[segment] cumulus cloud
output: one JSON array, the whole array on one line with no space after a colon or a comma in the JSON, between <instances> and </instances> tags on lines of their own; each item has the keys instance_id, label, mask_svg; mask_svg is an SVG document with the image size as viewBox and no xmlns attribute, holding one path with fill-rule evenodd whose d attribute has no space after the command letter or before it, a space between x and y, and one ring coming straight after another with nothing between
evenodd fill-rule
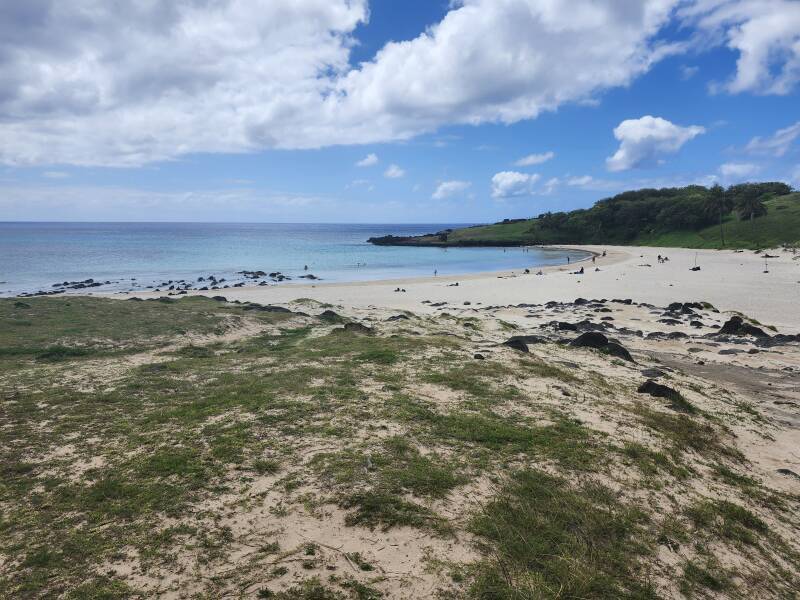
<instances>
[{"instance_id":1,"label":"cumulus cloud","mask_svg":"<svg viewBox=\"0 0 800 600\"><path fill-rule=\"evenodd\" d=\"M722 176L727 179L743 179L751 176L757 173L761 169L758 165L747 163L726 163L721 165L719 171Z\"/></svg>"},{"instance_id":2,"label":"cumulus cloud","mask_svg":"<svg viewBox=\"0 0 800 600\"><path fill-rule=\"evenodd\" d=\"M440 183L432 195L432 199L437 200L442 200L467 190L471 185L471 183L467 181L454 180L450 181L445 181Z\"/></svg>"},{"instance_id":3,"label":"cumulus cloud","mask_svg":"<svg viewBox=\"0 0 800 600\"><path fill-rule=\"evenodd\" d=\"M199 152L250 152L268 148L293 149L401 140L448 125L514 121L531 118L568 102L588 100L602 90L628 84L664 55L665 49L653 41L677 0L634 2L575 0L567 4L532 0L461 0L452 4L444 19L412 40L387 43L372 60L353 68L349 61L356 28L368 19L367 0L182 0L170 2L36 0L0 4L0 163L15 164L139 165Z\"/></svg>"},{"instance_id":4,"label":"cumulus cloud","mask_svg":"<svg viewBox=\"0 0 800 600\"><path fill-rule=\"evenodd\" d=\"M645 166L655 163L663 155L677 152L688 141L705 132L705 128L700 126L681 127L659 117L645 116L638 119L631 119L623 121L614 130L614 136L620 142L620 146L616 153L606 160L607 166L610 171L621 171L641 166Z\"/></svg>"},{"instance_id":5,"label":"cumulus cloud","mask_svg":"<svg viewBox=\"0 0 800 600\"><path fill-rule=\"evenodd\" d=\"M785 156L792 144L800 135L800 120L798 122L788 127L776 131L773 135L765 137L753 137L746 147L747 151L758 154L767 154L779 157Z\"/></svg>"},{"instance_id":6,"label":"cumulus cloud","mask_svg":"<svg viewBox=\"0 0 800 600\"><path fill-rule=\"evenodd\" d=\"M795 0L695 0L682 6L678 14L686 22L699 28L705 36L719 36L729 48L738 53L736 74L721 87L732 93L749 92L761 94L788 94L800 80L800 3Z\"/></svg>"},{"instance_id":7,"label":"cumulus cloud","mask_svg":"<svg viewBox=\"0 0 800 600\"><path fill-rule=\"evenodd\" d=\"M548 152L536 154L531 154L520 159L513 164L519 167L532 166L544 163L555 157L555 153L549 150Z\"/></svg>"},{"instance_id":8,"label":"cumulus cloud","mask_svg":"<svg viewBox=\"0 0 800 600\"><path fill-rule=\"evenodd\" d=\"M362 167L368 167L377 164L379 160L376 154L370 153L363 159L357 162L355 166Z\"/></svg>"},{"instance_id":9,"label":"cumulus cloud","mask_svg":"<svg viewBox=\"0 0 800 600\"><path fill-rule=\"evenodd\" d=\"M534 184L540 177L538 174L530 174L511 171L504 171L495 174L492 179L492 198L499 199L530 195Z\"/></svg>"},{"instance_id":10,"label":"cumulus cloud","mask_svg":"<svg viewBox=\"0 0 800 600\"><path fill-rule=\"evenodd\" d=\"M565 182L567 186L579 188L583 190L602 191L607 191L619 189L621 186L620 182L616 181L596 178L590 175L584 175L582 176L576 176L568 177Z\"/></svg>"},{"instance_id":11,"label":"cumulus cloud","mask_svg":"<svg viewBox=\"0 0 800 600\"><path fill-rule=\"evenodd\" d=\"M561 183L560 178L554 177L547 180L543 185L541 193L545 195L551 195L557 190Z\"/></svg>"},{"instance_id":12,"label":"cumulus cloud","mask_svg":"<svg viewBox=\"0 0 800 600\"><path fill-rule=\"evenodd\" d=\"M793 0L573 0L566 2L531 0L454 0L444 18L413 39L387 43L372 59L354 67L349 60L358 26L368 22L368 0L176 0L168 2L81 0L0 1L0 163L15 165L54 164L132 166L203 152L252 152L264 149L298 149L404 140L445 126L526 120L570 102L594 102L603 90L627 85L665 56L686 50L688 43L665 41L659 33L674 20L676 6L680 20L739 53L736 75L726 86L731 92L789 93L800 75L800 2Z\"/></svg>"},{"instance_id":13,"label":"cumulus cloud","mask_svg":"<svg viewBox=\"0 0 800 600\"><path fill-rule=\"evenodd\" d=\"M401 178L405 176L406 171L394 163L388 167L384 173L385 178L394 179Z\"/></svg>"}]
</instances>

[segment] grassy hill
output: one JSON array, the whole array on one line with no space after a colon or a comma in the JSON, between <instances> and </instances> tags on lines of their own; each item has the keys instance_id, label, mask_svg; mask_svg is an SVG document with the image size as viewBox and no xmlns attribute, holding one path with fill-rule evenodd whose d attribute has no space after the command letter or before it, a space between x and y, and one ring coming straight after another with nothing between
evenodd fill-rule
<instances>
[{"instance_id":1,"label":"grassy hill","mask_svg":"<svg viewBox=\"0 0 800 600\"><path fill-rule=\"evenodd\" d=\"M736 215L729 215L723 223L726 243L726 247L752 249L774 247L784 244L800 246L800 193L795 193L766 201L767 214L752 221L739 219ZM712 249L721 248L719 225L713 225L698 231L678 231L651 236L637 238L637 245Z\"/></svg>"},{"instance_id":2,"label":"grassy hill","mask_svg":"<svg viewBox=\"0 0 800 600\"><path fill-rule=\"evenodd\" d=\"M372 243L384 245L439 246L510 246L544 244L608 244L703 248L710 249L722 247L718 217L708 211L708 201L713 191L701 186L628 192L598 202L591 208L562 213L546 214L529 220L511 220L490 225L476 226L421 236L400 238L392 236L370 239ZM800 245L800 193L794 192L771 197L763 202L764 214L754 219L742 218L733 210L724 216L725 247L755 249L784 245ZM748 184L748 186L781 189L779 184ZM735 195L741 186L733 186L726 194Z\"/></svg>"}]
</instances>

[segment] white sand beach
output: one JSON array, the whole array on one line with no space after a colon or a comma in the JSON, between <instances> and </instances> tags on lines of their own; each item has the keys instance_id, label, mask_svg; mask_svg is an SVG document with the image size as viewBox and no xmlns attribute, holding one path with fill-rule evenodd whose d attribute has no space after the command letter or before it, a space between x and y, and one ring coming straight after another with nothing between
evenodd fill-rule
<instances>
[{"instance_id":1,"label":"white sand beach","mask_svg":"<svg viewBox=\"0 0 800 600\"><path fill-rule=\"evenodd\" d=\"M251 301L261 303L285 303L300 298L309 298L322 302L356 308L381 307L425 313L433 310L424 300L433 303L499 305L571 301L577 298L628 298L661 306L674 302L702 301L711 303L721 311L738 311L767 325L772 325L789 333L800 333L800 255L781 250L771 250L767 253L776 257L764 260L763 253L669 248L602 246L568 246L574 248L608 255L576 264L542 269L542 276L535 267L526 275L522 271L351 283L284 284L189 293L194 294L223 295L230 300ZM131 294L146 297L164 295L151 292ZM582 266L585 272L582 276L571 274ZM669 261L659 264L658 255L669 257ZM701 271L690 271L697 263Z\"/></svg>"}]
</instances>

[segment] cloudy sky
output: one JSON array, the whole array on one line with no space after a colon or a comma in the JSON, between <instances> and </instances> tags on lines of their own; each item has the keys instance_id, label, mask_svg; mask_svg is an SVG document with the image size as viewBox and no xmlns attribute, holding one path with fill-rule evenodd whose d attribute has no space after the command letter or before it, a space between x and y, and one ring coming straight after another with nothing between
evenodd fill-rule
<instances>
[{"instance_id":1,"label":"cloudy sky","mask_svg":"<svg viewBox=\"0 0 800 600\"><path fill-rule=\"evenodd\" d=\"M0 220L67 220L393 222L477 222L577 208L624 189L778 179L800 187L800 0L236 0L27 0L0 2Z\"/></svg>"}]
</instances>

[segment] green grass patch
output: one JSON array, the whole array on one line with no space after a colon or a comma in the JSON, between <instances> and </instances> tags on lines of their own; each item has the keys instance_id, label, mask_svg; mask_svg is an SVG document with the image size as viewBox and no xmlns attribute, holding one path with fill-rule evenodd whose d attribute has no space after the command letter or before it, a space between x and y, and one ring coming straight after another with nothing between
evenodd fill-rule
<instances>
[{"instance_id":1,"label":"green grass patch","mask_svg":"<svg viewBox=\"0 0 800 600\"><path fill-rule=\"evenodd\" d=\"M498 495L472 523L472 531L482 539L488 558L481 564L470 592L476 598L656 598L640 565L640 560L649 550L639 542L643 516L639 511L622 506L610 491L598 485L572 487L566 480L533 470L525 470L516 473Z\"/></svg>"},{"instance_id":2,"label":"green grass patch","mask_svg":"<svg viewBox=\"0 0 800 600\"><path fill-rule=\"evenodd\" d=\"M717 563L713 561L709 561L706 565L701 565L694 561L687 561L683 567L683 575L680 584L680 589L682 593L688 597L692 597L696 593L706 590L714 592L724 592L732 587L731 575Z\"/></svg>"},{"instance_id":3,"label":"green grass patch","mask_svg":"<svg viewBox=\"0 0 800 600\"><path fill-rule=\"evenodd\" d=\"M686 467L676 464L666 453L652 449L638 442L626 442L621 450L623 456L628 459L637 467L644 477L649 478L654 478L662 474L666 474L677 479L685 479L690 475L690 471Z\"/></svg>"},{"instance_id":4,"label":"green grass patch","mask_svg":"<svg viewBox=\"0 0 800 600\"><path fill-rule=\"evenodd\" d=\"M687 510L687 515L697 529L703 530L730 541L750 545L758 545L760 537L766 535L769 531L767 524L748 509L737 504L724 500L701 500Z\"/></svg>"}]
</instances>

